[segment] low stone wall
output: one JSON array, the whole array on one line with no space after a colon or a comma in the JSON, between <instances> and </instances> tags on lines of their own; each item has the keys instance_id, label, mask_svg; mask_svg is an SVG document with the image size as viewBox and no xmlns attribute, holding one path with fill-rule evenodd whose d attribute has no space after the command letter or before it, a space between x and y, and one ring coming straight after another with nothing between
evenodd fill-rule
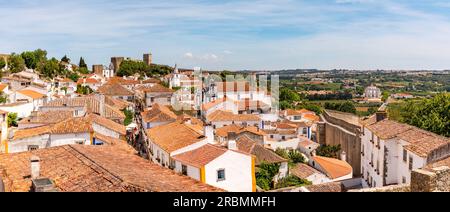
<instances>
[{"instance_id":1,"label":"low stone wall","mask_svg":"<svg viewBox=\"0 0 450 212\"><path fill-rule=\"evenodd\" d=\"M383 187L377 188L371 188L354 190L350 190L347 192L410 192L411 190L410 185L404 184L402 185L396 185Z\"/></svg>"},{"instance_id":2,"label":"low stone wall","mask_svg":"<svg viewBox=\"0 0 450 212\"><path fill-rule=\"evenodd\" d=\"M416 170L411 173L411 191L414 192L450 192L450 167L444 166L428 170Z\"/></svg>"}]
</instances>

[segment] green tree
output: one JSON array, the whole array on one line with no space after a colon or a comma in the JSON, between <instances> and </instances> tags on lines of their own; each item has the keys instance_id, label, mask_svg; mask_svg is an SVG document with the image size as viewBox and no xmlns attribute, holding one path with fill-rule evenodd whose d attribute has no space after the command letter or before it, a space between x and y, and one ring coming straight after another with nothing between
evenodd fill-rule
<instances>
[{"instance_id":1,"label":"green tree","mask_svg":"<svg viewBox=\"0 0 450 212\"><path fill-rule=\"evenodd\" d=\"M18 125L17 120L18 122L18 118L17 113L9 113L8 116L8 127L17 127Z\"/></svg>"},{"instance_id":2,"label":"green tree","mask_svg":"<svg viewBox=\"0 0 450 212\"><path fill-rule=\"evenodd\" d=\"M37 68L37 71L43 75L45 77L50 79L63 74L58 60L55 58L53 58L51 59L39 64Z\"/></svg>"},{"instance_id":3,"label":"green tree","mask_svg":"<svg viewBox=\"0 0 450 212\"><path fill-rule=\"evenodd\" d=\"M282 179L276 184L275 188L278 189L290 187L300 187L310 185L312 185L312 182L308 181L309 180L302 179L292 175L289 176Z\"/></svg>"},{"instance_id":4,"label":"green tree","mask_svg":"<svg viewBox=\"0 0 450 212\"><path fill-rule=\"evenodd\" d=\"M70 63L71 62L70 58L67 57L67 55L63 55L65 56L60 60L63 62Z\"/></svg>"},{"instance_id":5,"label":"green tree","mask_svg":"<svg viewBox=\"0 0 450 212\"><path fill-rule=\"evenodd\" d=\"M280 165L276 164L261 163L259 167L259 171L256 174L256 182L259 187L267 191L273 188L273 180L274 178L279 172Z\"/></svg>"},{"instance_id":6,"label":"green tree","mask_svg":"<svg viewBox=\"0 0 450 212\"><path fill-rule=\"evenodd\" d=\"M78 81L80 77L77 73L73 72L69 74L68 77L70 79L75 82L77 82Z\"/></svg>"},{"instance_id":7,"label":"green tree","mask_svg":"<svg viewBox=\"0 0 450 212\"><path fill-rule=\"evenodd\" d=\"M8 67L11 73L17 73L25 70L26 67L24 59L21 56L14 53L8 58Z\"/></svg>"},{"instance_id":8,"label":"green tree","mask_svg":"<svg viewBox=\"0 0 450 212\"><path fill-rule=\"evenodd\" d=\"M30 69L35 69L37 65L37 62L35 56L33 52L23 52L21 55L21 56L24 60L26 67Z\"/></svg>"},{"instance_id":9,"label":"green tree","mask_svg":"<svg viewBox=\"0 0 450 212\"><path fill-rule=\"evenodd\" d=\"M295 150L290 150L292 151L289 151L288 155L291 163L296 164L301 163L305 163L305 159L304 157L299 151Z\"/></svg>"},{"instance_id":10,"label":"green tree","mask_svg":"<svg viewBox=\"0 0 450 212\"><path fill-rule=\"evenodd\" d=\"M123 77L124 76L132 76L136 74L137 73L142 75L146 73L147 70L149 70L149 66L143 62L141 61L140 61L127 60L122 62L119 69L117 73L117 76Z\"/></svg>"},{"instance_id":11,"label":"green tree","mask_svg":"<svg viewBox=\"0 0 450 212\"><path fill-rule=\"evenodd\" d=\"M0 70L6 67L6 62L4 58L0 58Z\"/></svg>"},{"instance_id":12,"label":"green tree","mask_svg":"<svg viewBox=\"0 0 450 212\"><path fill-rule=\"evenodd\" d=\"M79 94L86 95L92 94L93 92L93 90L88 86L77 85L77 91L75 91Z\"/></svg>"},{"instance_id":13,"label":"green tree","mask_svg":"<svg viewBox=\"0 0 450 212\"><path fill-rule=\"evenodd\" d=\"M86 63L85 62L84 58L82 57L80 57L79 66L79 68L86 68L87 70L88 67Z\"/></svg>"},{"instance_id":14,"label":"green tree","mask_svg":"<svg viewBox=\"0 0 450 212\"><path fill-rule=\"evenodd\" d=\"M124 110L124 113L126 117L124 121L124 125L127 126L131 124L133 120L133 115L132 111L128 110Z\"/></svg>"},{"instance_id":15,"label":"green tree","mask_svg":"<svg viewBox=\"0 0 450 212\"><path fill-rule=\"evenodd\" d=\"M288 154L287 150L279 148L277 148L275 152L275 153L285 159L289 159L289 152Z\"/></svg>"},{"instance_id":16,"label":"green tree","mask_svg":"<svg viewBox=\"0 0 450 212\"><path fill-rule=\"evenodd\" d=\"M34 51L27 51L22 53L21 56L24 60L26 67L30 69L35 69L42 63L46 62L47 60L47 52L43 50L39 49L38 49Z\"/></svg>"},{"instance_id":17,"label":"green tree","mask_svg":"<svg viewBox=\"0 0 450 212\"><path fill-rule=\"evenodd\" d=\"M75 71L81 74L88 74L91 72L87 69L89 68L84 67L80 67Z\"/></svg>"},{"instance_id":18,"label":"green tree","mask_svg":"<svg viewBox=\"0 0 450 212\"><path fill-rule=\"evenodd\" d=\"M335 145L337 146L329 145L321 145L316 151L317 155L320 156L334 158L338 159L339 157L339 155L338 155L341 150L341 145Z\"/></svg>"},{"instance_id":19,"label":"green tree","mask_svg":"<svg viewBox=\"0 0 450 212\"><path fill-rule=\"evenodd\" d=\"M0 91L0 103L5 104L3 103L7 103L8 97L3 91Z\"/></svg>"},{"instance_id":20,"label":"green tree","mask_svg":"<svg viewBox=\"0 0 450 212\"><path fill-rule=\"evenodd\" d=\"M291 103L295 102L299 102L301 100L300 95L296 92L288 88L283 88L281 89L280 90L280 101L285 101Z\"/></svg>"},{"instance_id":21,"label":"green tree","mask_svg":"<svg viewBox=\"0 0 450 212\"><path fill-rule=\"evenodd\" d=\"M304 103L299 105L298 104L297 109L304 109L309 110L314 112L318 115L322 114L323 111L321 107L315 104L312 104Z\"/></svg>"},{"instance_id":22,"label":"green tree","mask_svg":"<svg viewBox=\"0 0 450 212\"><path fill-rule=\"evenodd\" d=\"M401 111L402 120L406 123L420 128L429 131L445 136L450 137L450 93L444 93L435 96L431 99L426 99L418 101L409 101L406 105L402 107Z\"/></svg>"}]
</instances>

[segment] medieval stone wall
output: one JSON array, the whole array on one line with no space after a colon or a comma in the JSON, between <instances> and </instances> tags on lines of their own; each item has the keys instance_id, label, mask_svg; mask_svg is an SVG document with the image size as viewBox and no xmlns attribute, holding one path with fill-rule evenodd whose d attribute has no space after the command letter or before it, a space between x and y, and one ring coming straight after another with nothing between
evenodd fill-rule
<instances>
[{"instance_id":1,"label":"medieval stone wall","mask_svg":"<svg viewBox=\"0 0 450 212\"><path fill-rule=\"evenodd\" d=\"M318 141L320 144L331 145L341 145L342 151L345 151L347 154L347 162L352 166L354 175L357 177L361 175L361 149L360 126L355 125L347 122L343 120L338 119L331 116L326 112L322 115L323 123L318 123Z\"/></svg>"}]
</instances>

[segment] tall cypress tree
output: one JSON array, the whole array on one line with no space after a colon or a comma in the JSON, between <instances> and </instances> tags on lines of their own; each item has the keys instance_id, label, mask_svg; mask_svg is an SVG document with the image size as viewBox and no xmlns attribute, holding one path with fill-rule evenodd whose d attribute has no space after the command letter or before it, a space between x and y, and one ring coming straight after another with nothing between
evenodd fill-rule
<instances>
[{"instance_id":1,"label":"tall cypress tree","mask_svg":"<svg viewBox=\"0 0 450 212\"><path fill-rule=\"evenodd\" d=\"M86 68L87 69L88 68L87 65L84 60L82 56L80 59L79 66L81 68Z\"/></svg>"}]
</instances>

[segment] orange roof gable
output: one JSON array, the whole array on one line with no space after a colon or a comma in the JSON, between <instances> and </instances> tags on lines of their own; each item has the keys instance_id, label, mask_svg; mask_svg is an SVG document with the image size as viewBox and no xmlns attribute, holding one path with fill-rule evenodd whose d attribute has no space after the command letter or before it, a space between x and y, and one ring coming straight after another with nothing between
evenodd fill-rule
<instances>
[{"instance_id":1,"label":"orange roof gable","mask_svg":"<svg viewBox=\"0 0 450 212\"><path fill-rule=\"evenodd\" d=\"M6 84L0 83L0 91L2 91L9 86Z\"/></svg>"},{"instance_id":2,"label":"orange roof gable","mask_svg":"<svg viewBox=\"0 0 450 212\"><path fill-rule=\"evenodd\" d=\"M335 179L351 174L353 171L352 167L346 162L338 159L316 156L317 157L313 157L313 160L325 171L327 175L333 179Z\"/></svg>"},{"instance_id":3,"label":"orange roof gable","mask_svg":"<svg viewBox=\"0 0 450 212\"><path fill-rule=\"evenodd\" d=\"M227 152L227 149L209 144L207 144L203 146L194 150L187 152L174 156L174 159L183 163L199 168L201 168Z\"/></svg>"},{"instance_id":4,"label":"orange roof gable","mask_svg":"<svg viewBox=\"0 0 450 212\"><path fill-rule=\"evenodd\" d=\"M17 91L20 93L33 99L40 99L45 97L47 95L42 94L32 90L20 90L22 91Z\"/></svg>"}]
</instances>

